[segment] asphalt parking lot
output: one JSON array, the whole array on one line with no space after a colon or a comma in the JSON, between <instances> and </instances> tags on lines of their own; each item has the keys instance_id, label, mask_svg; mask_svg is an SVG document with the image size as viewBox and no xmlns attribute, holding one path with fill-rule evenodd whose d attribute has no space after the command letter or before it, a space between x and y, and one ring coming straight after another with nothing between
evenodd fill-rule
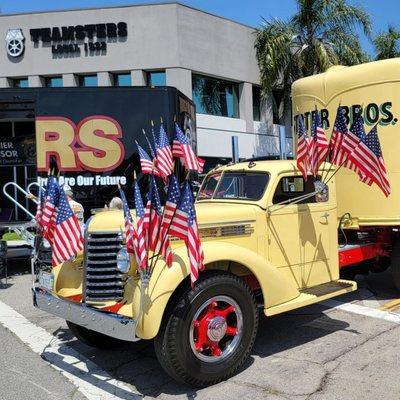
<instances>
[{"instance_id":1,"label":"asphalt parking lot","mask_svg":"<svg viewBox=\"0 0 400 400\"><path fill-rule=\"evenodd\" d=\"M400 295L391 284L390 271L377 275L357 276L359 291L327 302L266 319L262 316L256 342L250 359L238 374L227 381L206 389L195 390L176 383L167 376L157 362L151 342L138 342L118 350L100 351L85 346L72 337L63 320L43 313L31 306L30 289L30 277L27 264L19 263L11 266L11 276L7 285L0 286L0 368L1 400L18 399L131 399L149 398L166 399L296 399L364 399L400 399L400 385L398 374L400 367Z\"/></svg>"}]
</instances>

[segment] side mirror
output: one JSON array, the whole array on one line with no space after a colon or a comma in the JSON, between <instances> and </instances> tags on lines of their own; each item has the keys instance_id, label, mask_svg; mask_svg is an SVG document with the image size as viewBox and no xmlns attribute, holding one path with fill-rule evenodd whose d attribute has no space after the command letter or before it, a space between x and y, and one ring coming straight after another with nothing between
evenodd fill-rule
<instances>
[{"instance_id":1,"label":"side mirror","mask_svg":"<svg viewBox=\"0 0 400 400\"><path fill-rule=\"evenodd\" d=\"M329 199L329 189L326 183L316 180L314 183L315 190L316 194L315 195L315 199L317 203L323 202L327 202Z\"/></svg>"}]
</instances>

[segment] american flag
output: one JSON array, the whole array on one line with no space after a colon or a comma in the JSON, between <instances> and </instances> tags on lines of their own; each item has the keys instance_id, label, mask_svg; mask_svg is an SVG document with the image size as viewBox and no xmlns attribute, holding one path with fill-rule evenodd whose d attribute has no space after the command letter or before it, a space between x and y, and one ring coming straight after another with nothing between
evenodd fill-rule
<instances>
[{"instance_id":1,"label":"american flag","mask_svg":"<svg viewBox=\"0 0 400 400\"><path fill-rule=\"evenodd\" d=\"M302 115L299 113L297 121L298 136L297 155L297 166L304 178L304 180L307 180L307 173L309 161L308 160L308 147L309 147L308 143L307 132Z\"/></svg>"},{"instance_id":2,"label":"american flag","mask_svg":"<svg viewBox=\"0 0 400 400\"><path fill-rule=\"evenodd\" d=\"M197 170L200 174L203 170L205 160L202 159L196 156L193 150L190 145L188 140L176 122L175 124L175 134L173 142L172 153L174 157L181 158L183 159L184 165L187 170Z\"/></svg>"},{"instance_id":3,"label":"american flag","mask_svg":"<svg viewBox=\"0 0 400 400\"><path fill-rule=\"evenodd\" d=\"M52 248L52 265L55 266L70 259L83 249L83 237L80 225L76 216L73 212L70 206L65 191L59 188L58 202L56 205L56 214L54 230L53 230L51 238L47 238Z\"/></svg>"},{"instance_id":4,"label":"american flag","mask_svg":"<svg viewBox=\"0 0 400 400\"><path fill-rule=\"evenodd\" d=\"M127 252L131 254L135 254L134 239L135 232L133 222L132 216L130 211L124 191L120 187L119 191L122 202L124 218L125 232L124 231L125 236L125 240Z\"/></svg>"},{"instance_id":5,"label":"american flag","mask_svg":"<svg viewBox=\"0 0 400 400\"><path fill-rule=\"evenodd\" d=\"M173 161L172 150L166 133L164 129L163 124L161 124L160 127L159 140L155 142L156 147L157 167L162 177L166 178L172 173L173 169Z\"/></svg>"},{"instance_id":6,"label":"american flag","mask_svg":"<svg viewBox=\"0 0 400 400\"><path fill-rule=\"evenodd\" d=\"M344 150L343 145L344 137L348 134L348 130L345 117L341 106L339 106L337 112L332 135L330 141L331 154L330 159L331 163L340 166L344 163L348 156L348 151Z\"/></svg>"},{"instance_id":7,"label":"american flag","mask_svg":"<svg viewBox=\"0 0 400 400\"><path fill-rule=\"evenodd\" d=\"M189 257L191 282L193 287L199 276L199 271L204 270L204 256L201 244L196 218L196 214L194 204L194 199L191 187L189 182L185 181L180 199L174 216L171 224L169 233L174 236L185 241Z\"/></svg>"},{"instance_id":8,"label":"american flag","mask_svg":"<svg viewBox=\"0 0 400 400\"><path fill-rule=\"evenodd\" d=\"M311 129L311 137L309 150L310 158L310 169L313 175L316 177L318 173L319 168L326 158L327 157L329 144L324 131L321 124L319 115L317 110L315 110L313 117Z\"/></svg>"},{"instance_id":9,"label":"american flag","mask_svg":"<svg viewBox=\"0 0 400 400\"><path fill-rule=\"evenodd\" d=\"M353 157L358 153L359 149L359 145L361 141L365 140L366 134L364 128L364 121L362 116L359 112L356 116L354 121L350 129L351 134L355 137L357 141L357 145L353 147L353 148L343 166L352 170L357 173L361 181L369 185L369 186L374 182L371 178L363 172L362 168L359 167L357 159Z\"/></svg>"},{"instance_id":10,"label":"american flag","mask_svg":"<svg viewBox=\"0 0 400 400\"><path fill-rule=\"evenodd\" d=\"M377 126L375 125L362 141L361 139L356 152L353 152L352 159L356 161L360 169L378 185L387 198L391 192L390 182L389 182L385 165L377 132Z\"/></svg>"},{"instance_id":11,"label":"american flag","mask_svg":"<svg viewBox=\"0 0 400 400\"><path fill-rule=\"evenodd\" d=\"M149 184L148 201L147 201L144 219L144 225L147 232L147 241L149 250L155 252L155 248L159 249L160 254L164 259L169 267L172 263L172 251L170 247L170 242L168 237L163 241L161 236L162 209L158 191L154 177L151 174Z\"/></svg>"},{"instance_id":12,"label":"american flag","mask_svg":"<svg viewBox=\"0 0 400 400\"><path fill-rule=\"evenodd\" d=\"M43 229L42 220L44 208L46 193L45 187L43 186L39 186L38 193L38 200L36 213L35 217L37 230L37 234L40 236L44 235L43 234Z\"/></svg>"},{"instance_id":13,"label":"american flag","mask_svg":"<svg viewBox=\"0 0 400 400\"><path fill-rule=\"evenodd\" d=\"M139 268L146 269L148 257L147 258L146 239L146 233L144 227L144 221L145 213L142 199L140 189L135 179L134 186L134 195L136 214L136 230L134 230L134 244L136 257Z\"/></svg>"},{"instance_id":14,"label":"american flag","mask_svg":"<svg viewBox=\"0 0 400 400\"><path fill-rule=\"evenodd\" d=\"M164 209L162 224L162 228L169 229L169 227L176 209L180 196L180 190L178 181L175 175L171 175L167 194L167 198L166 203Z\"/></svg>"},{"instance_id":15,"label":"american flag","mask_svg":"<svg viewBox=\"0 0 400 400\"><path fill-rule=\"evenodd\" d=\"M55 225L56 215L57 217L56 208L59 201L60 191L60 187L55 177L53 176L48 176L47 190L46 197L44 202L43 209L41 217L41 224L43 228L43 237L50 241L53 236Z\"/></svg>"},{"instance_id":16,"label":"american flag","mask_svg":"<svg viewBox=\"0 0 400 400\"><path fill-rule=\"evenodd\" d=\"M150 174L154 173L154 165L152 160L146 151L137 143L137 145L140 161L141 166L141 170L143 174Z\"/></svg>"}]
</instances>

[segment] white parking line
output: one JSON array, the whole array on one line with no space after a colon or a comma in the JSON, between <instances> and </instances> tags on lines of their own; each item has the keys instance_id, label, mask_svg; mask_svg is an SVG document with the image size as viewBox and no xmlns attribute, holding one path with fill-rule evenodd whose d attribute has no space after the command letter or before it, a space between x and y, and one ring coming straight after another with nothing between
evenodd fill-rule
<instances>
[{"instance_id":1,"label":"white parking line","mask_svg":"<svg viewBox=\"0 0 400 400\"><path fill-rule=\"evenodd\" d=\"M131 388L127 385L113 378L106 372L97 365L57 338L50 334L42 328L35 325L29 321L23 316L7 305L0 301L0 323L12 332L23 342L27 345L36 353L49 362L52 367L59 371L70 381L75 385L80 392L90 400L115 400L119 399L130 400L136 400L144 398L141 395L133 393Z\"/></svg>"},{"instance_id":2,"label":"white parking line","mask_svg":"<svg viewBox=\"0 0 400 400\"><path fill-rule=\"evenodd\" d=\"M322 305L328 307L332 309L336 309L352 313L366 316L379 319L398 324L400 324L400 315L390 312L351 303L343 303L339 301L330 299L320 303Z\"/></svg>"}]
</instances>

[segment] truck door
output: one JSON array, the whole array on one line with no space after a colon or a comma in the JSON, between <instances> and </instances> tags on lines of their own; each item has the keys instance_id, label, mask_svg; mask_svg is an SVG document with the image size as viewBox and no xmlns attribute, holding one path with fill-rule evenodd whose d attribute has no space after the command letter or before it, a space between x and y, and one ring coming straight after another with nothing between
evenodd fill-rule
<instances>
[{"instance_id":1,"label":"truck door","mask_svg":"<svg viewBox=\"0 0 400 400\"><path fill-rule=\"evenodd\" d=\"M310 176L306 183L301 175L287 175L278 179L267 213L268 256L271 263L280 269L298 288L306 288L327 282L338 278L337 253L336 208L333 184L328 185L328 196L324 199L314 195L301 201L297 204L278 204L290 200L294 201L300 196L311 194L314 190L314 178Z\"/></svg>"}]
</instances>

